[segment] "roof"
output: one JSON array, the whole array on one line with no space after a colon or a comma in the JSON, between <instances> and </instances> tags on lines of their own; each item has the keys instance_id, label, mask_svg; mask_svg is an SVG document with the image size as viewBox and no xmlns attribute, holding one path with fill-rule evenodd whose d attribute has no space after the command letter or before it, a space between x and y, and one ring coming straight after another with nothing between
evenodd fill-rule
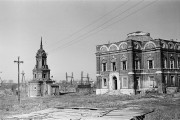
<instances>
[{"instance_id":1,"label":"roof","mask_svg":"<svg viewBox=\"0 0 180 120\"><path fill-rule=\"evenodd\" d=\"M57 84L53 84L50 86L55 87L59 87L59 85Z\"/></svg>"},{"instance_id":2,"label":"roof","mask_svg":"<svg viewBox=\"0 0 180 120\"><path fill-rule=\"evenodd\" d=\"M132 33L127 34L128 38L127 36L126 40L132 40L143 41L147 41L154 40L150 37L150 33L146 33L141 31L137 31Z\"/></svg>"}]
</instances>

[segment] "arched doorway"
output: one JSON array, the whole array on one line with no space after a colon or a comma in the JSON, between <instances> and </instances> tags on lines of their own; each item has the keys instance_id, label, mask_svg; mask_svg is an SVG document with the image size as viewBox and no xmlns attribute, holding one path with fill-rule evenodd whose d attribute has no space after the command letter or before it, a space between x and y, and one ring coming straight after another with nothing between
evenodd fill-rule
<instances>
[{"instance_id":1,"label":"arched doorway","mask_svg":"<svg viewBox=\"0 0 180 120\"><path fill-rule=\"evenodd\" d=\"M113 89L116 90L117 90L117 77L115 76L113 76Z\"/></svg>"}]
</instances>

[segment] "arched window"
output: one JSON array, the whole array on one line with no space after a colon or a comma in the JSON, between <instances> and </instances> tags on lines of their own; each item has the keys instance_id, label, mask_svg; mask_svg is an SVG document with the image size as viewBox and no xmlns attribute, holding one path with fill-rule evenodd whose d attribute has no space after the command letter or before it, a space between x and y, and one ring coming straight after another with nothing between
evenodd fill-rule
<instances>
[{"instance_id":1,"label":"arched window","mask_svg":"<svg viewBox=\"0 0 180 120\"><path fill-rule=\"evenodd\" d=\"M44 59L42 59L42 66L44 66Z\"/></svg>"},{"instance_id":2,"label":"arched window","mask_svg":"<svg viewBox=\"0 0 180 120\"><path fill-rule=\"evenodd\" d=\"M43 74L43 78L46 78L46 74Z\"/></svg>"},{"instance_id":3,"label":"arched window","mask_svg":"<svg viewBox=\"0 0 180 120\"><path fill-rule=\"evenodd\" d=\"M122 42L119 46L119 49L122 50L127 49L127 43L126 42Z\"/></svg>"},{"instance_id":4,"label":"arched window","mask_svg":"<svg viewBox=\"0 0 180 120\"><path fill-rule=\"evenodd\" d=\"M134 49L141 49L141 45L137 42L134 42Z\"/></svg>"},{"instance_id":5,"label":"arched window","mask_svg":"<svg viewBox=\"0 0 180 120\"><path fill-rule=\"evenodd\" d=\"M114 51L118 50L118 49L117 45L113 44L109 47L109 51Z\"/></svg>"},{"instance_id":6,"label":"arched window","mask_svg":"<svg viewBox=\"0 0 180 120\"><path fill-rule=\"evenodd\" d=\"M177 47L177 50L180 50L180 45L178 43Z\"/></svg>"},{"instance_id":7,"label":"arched window","mask_svg":"<svg viewBox=\"0 0 180 120\"><path fill-rule=\"evenodd\" d=\"M162 45L161 43L162 48L169 48L166 46L168 46L165 41L162 41Z\"/></svg>"},{"instance_id":8,"label":"arched window","mask_svg":"<svg viewBox=\"0 0 180 120\"><path fill-rule=\"evenodd\" d=\"M109 50L108 49L106 46L102 46L100 49L101 52L105 52Z\"/></svg>"},{"instance_id":9,"label":"arched window","mask_svg":"<svg viewBox=\"0 0 180 120\"><path fill-rule=\"evenodd\" d=\"M169 48L170 49L174 49L174 45L171 41L169 44L168 42Z\"/></svg>"},{"instance_id":10,"label":"arched window","mask_svg":"<svg viewBox=\"0 0 180 120\"><path fill-rule=\"evenodd\" d=\"M152 49L156 48L156 46L154 42L149 41L149 42L146 43L144 48L147 49Z\"/></svg>"}]
</instances>

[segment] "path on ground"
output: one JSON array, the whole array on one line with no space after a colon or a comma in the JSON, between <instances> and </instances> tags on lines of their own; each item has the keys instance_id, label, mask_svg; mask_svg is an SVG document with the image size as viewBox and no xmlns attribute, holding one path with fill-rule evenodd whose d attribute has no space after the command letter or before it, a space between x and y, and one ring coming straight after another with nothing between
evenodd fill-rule
<instances>
[{"instance_id":1,"label":"path on ground","mask_svg":"<svg viewBox=\"0 0 180 120\"><path fill-rule=\"evenodd\" d=\"M27 119L32 120L36 119L47 120L129 120L135 117L142 117L142 115L147 114L141 110L137 107L130 106L132 107L129 107L121 109L116 109L110 108L112 109L106 109L88 108L60 108L62 107L51 108L35 112L29 113L30 114L15 115L7 117L9 119Z\"/></svg>"}]
</instances>

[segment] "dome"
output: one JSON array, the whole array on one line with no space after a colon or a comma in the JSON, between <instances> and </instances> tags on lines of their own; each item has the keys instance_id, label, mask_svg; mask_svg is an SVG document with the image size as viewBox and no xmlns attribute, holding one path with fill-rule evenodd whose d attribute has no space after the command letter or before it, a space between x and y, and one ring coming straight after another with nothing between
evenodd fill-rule
<instances>
[{"instance_id":1,"label":"dome","mask_svg":"<svg viewBox=\"0 0 180 120\"><path fill-rule=\"evenodd\" d=\"M37 51L37 55L42 56L46 56L46 52L42 49L40 49Z\"/></svg>"},{"instance_id":2,"label":"dome","mask_svg":"<svg viewBox=\"0 0 180 120\"><path fill-rule=\"evenodd\" d=\"M42 39L41 40L40 49L38 50L36 56L45 56L46 58L46 53L44 49L43 51Z\"/></svg>"}]
</instances>

